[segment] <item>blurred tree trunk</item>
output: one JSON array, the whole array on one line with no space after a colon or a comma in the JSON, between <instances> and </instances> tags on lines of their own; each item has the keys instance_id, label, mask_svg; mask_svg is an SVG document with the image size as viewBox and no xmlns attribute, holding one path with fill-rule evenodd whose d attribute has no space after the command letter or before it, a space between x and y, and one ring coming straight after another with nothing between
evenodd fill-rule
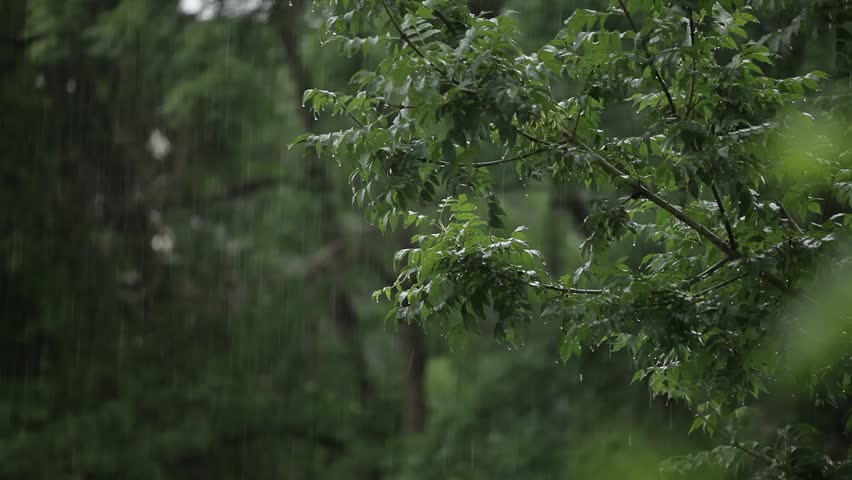
<instances>
[{"instance_id":1,"label":"blurred tree trunk","mask_svg":"<svg viewBox=\"0 0 852 480\"><path fill-rule=\"evenodd\" d=\"M404 360L407 360L407 369L404 377L403 406L403 419L405 431L409 433L419 433L424 430L426 418L425 387L425 366L427 357L423 331L419 325L402 325L399 332Z\"/></svg>"},{"instance_id":2,"label":"blurred tree trunk","mask_svg":"<svg viewBox=\"0 0 852 480\"><path fill-rule=\"evenodd\" d=\"M375 396L375 390L370 379L365 355L358 329L357 313L345 285L341 285L340 278L334 278L331 297L331 314L338 334L354 365L354 369L356 373L360 405L368 405ZM310 111L301 105L301 96L312 84L299 48L299 23L303 18L303 6L301 1L293 4L278 1L272 9L271 22L278 25L278 31L288 68L296 86L298 106L303 131L312 131L316 122ZM320 218L322 243L326 245L339 240L341 227L337 215L332 178L326 166L317 158L311 158L308 167L308 180L314 184L322 205ZM348 260L344 246L335 257L339 272L347 267ZM380 467L374 466L367 474L367 478L378 480L384 477Z\"/></svg>"},{"instance_id":3,"label":"blurred tree trunk","mask_svg":"<svg viewBox=\"0 0 852 480\"><path fill-rule=\"evenodd\" d=\"M303 17L303 2L290 3L279 1L272 7L270 20L277 28L289 70L298 91L298 108L302 119L301 131L311 131L315 125L315 120L310 111L301 105L301 95L312 83L299 48L299 31ZM358 321L356 312L345 287L335 277L330 302L330 312L340 339L352 357L357 375L357 381L361 396L360 400L363 405L374 392L368 375L366 361L357 327ZM313 184L312 190L317 192L321 204L319 221L322 241L325 246L331 244L339 239L341 230L334 200L334 185L326 165L318 158L309 158L307 180ZM346 258L344 246L343 253L336 255L335 262L341 271L345 266Z\"/></svg>"},{"instance_id":4,"label":"blurred tree trunk","mask_svg":"<svg viewBox=\"0 0 852 480\"><path fill-rule=\"evenodd\" d=\"M304 92L312 87L312 83L306 68L299 47L300 41L300 29L304 14L303 2L296 2L290 3L278 0L272 8L270 16L271 23L275 25L281 41L288 67L296 88L296 97L299 102L298 108L305 131L310 131L316 122L309 109L302 107L301 98Z\"/></svg>"},{"instance_id":5,"label":"blurred tree trunk","mask_svg":"<svg viewBox=\"0 0 852 480\"><path fill-rule=\"evenodd\" d=\"M583 234L584 228L584 222L589 213L587 194L580 186L556 184L551 186L547 219L545 226L545 241L544 252L551 275L558 277L564 274L566 268L564 254L566 234L572 227Z\"/></svg>"},{"instance_id":6,"label":"blurred tree trunk","mask_svg":"<svg viewBox=\"0 0 852 480\"><path fill-rule=\"evenodd\" d=\"M419 326L407 325L400 328L399 336L403 359L407 368L403 377L404 388L402 402L403 425L406 432L422 432L425 426L426 412L424 373L427 355L423 333ZM357 328L358 319L350 297L342 288L336 287L333 297L333 316L339 336L351 354L357 371L361 401L365 402L373 396L374 388L369 380L366 361ZM278 31L287 60L287 64L301 99L301 93L312 86L299 48L299 23L302 19L303 7L301 2L296 2L292 5L279 0L273 8L271 19L278 24ZM339 227L333 202L333 191L331 178L325 166L314 160L309 168L309 177L324 201L323 213L325 244L339 239ZM315 123L312 113L299 104L304 129L309 132ZM389 274L387 278L393 280L393 276ZM347 262L344 254L342 261Z\"/></svg>"}]
</instances>

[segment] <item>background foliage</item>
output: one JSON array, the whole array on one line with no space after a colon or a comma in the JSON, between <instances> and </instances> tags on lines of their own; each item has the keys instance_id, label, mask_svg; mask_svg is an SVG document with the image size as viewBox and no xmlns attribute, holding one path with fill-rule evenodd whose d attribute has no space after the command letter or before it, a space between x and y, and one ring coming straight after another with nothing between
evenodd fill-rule
<instances>
[{"instance_id":1,"label":"background foliage","mask_svg":"<svg viewBox=\"0 0 852 480\"><path fill-rule=\"evenodd\" d=\"M650 478L704 475L708 478L844 478L848 475L849 349L847 221L852 193L849 169L850 10L844 1L706 2L626 2L642 35L635 35L618 4L601 1L341 2L118 0L30 0L0 3L0 97L0 257L0 478ZM695 286L672 288L726 255L597 170L597 158L577 141L598 152L623 151L619 163L729 243L710 185L717 184L743 256ZM373 302L370 293L396 281L391 251L400 250L395 266L416 269L423 280L387 291L399 307L386 322L387 304ZM676 120L641 47L642 36L673 93ZM773 273L784 281L785 294L759 274L716 288L738 271ZM683 18L692 10L701 42L685 45ZM405 44L390 17L415 41L431 65ZM577 300L566 289L607 290ZM534 144L515 130L519 124L547 144ZM307 131L323 133L289 149L295 138ZM304 90L310 106L339 115L316 115L302 106ZM433 312L409 308L426 297ZM635 324L635 305L657 302L644 310Z\"/></svg>"}]
</instances>

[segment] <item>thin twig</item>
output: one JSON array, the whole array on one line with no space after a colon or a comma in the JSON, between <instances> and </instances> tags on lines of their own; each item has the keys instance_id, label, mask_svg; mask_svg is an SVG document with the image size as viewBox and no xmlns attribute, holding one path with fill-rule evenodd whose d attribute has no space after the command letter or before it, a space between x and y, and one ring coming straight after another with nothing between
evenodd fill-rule
<instances>
[{"instance_id":1,"label":"thin twig","mask_svg":"<svg viewBox=\"0 0 852 480\"><path fill-rule=\"evenodd\" d=\"M674 116L677 116L677 110L673 98L665 81L661 75L655 64L654 57L650 52L643 38L639 43L640 47L646 55L648 64L652 71L652 74L660 85L668 101L671 111ZM639 36L640 32L633 20L623 0L619 0L619 3L633 31Z\"/></svg>"},{"instance_id":2,"label":"thin twig","mask_svg":"<svg viewBox=\"0 0 852 480\"><path fill-rule=\"evenodd\" d=\"M732 441L731 446L742 451L750 456L763 462L770 466L777 464L772 458L766 455L756 451L736 441Z\"/></svg>"},{"instance_id":3,"label":"thin twig","mask_svg":"<svg viewBox=\"0 0 852 480\"><path fill-rule=\"evenodd\" d=\"M517 133L531 142L540 144L550 148L558 147L558 145L543 139L538 138L526 132L518 127L514 127L514 129Z\"/></svg>"},{"instance_id":4,"label":"thin twig","mask_svg":"<svg viewBox=\"0 0 852 480\"><path fill-rule=\"evenodd\" d=\"M552 284L539 284L538 286L544 289L549 290L557 291L563 293L581 294L588 295L598 295L606 293L606 290L600 289L591 289L573 288L565 287L560 285Z\"/></svg>"},{"instance_id":5,"label":"thin twig","mask_svg":"<svg viewBox=\"0 0 852 480\"><path fill-rule=\"evenodd\" d=\"M688 119L692 111L697 75L697 71L696 66L697 62L695 58L693 58L692 65L692 74L690 90L688 97L686 110L684 115L684 119ZM692 9L688 10L689 15L688 20L689 24L690 46L695 48L695 32L694 19L693 17L694 13Z\"/></svg>"},{"instance_id":6,"label":"thin twig","mask_svg":"<svg viewBox=\"0 0 852 480\"><path fill-rule=\"evenodd\" d=\"M687 283L690 286L698 283L705 278L711 275L720 269L725 265L732 260L730 257L726 257L721 260L708 268L689 280Z\"/></svg>"},{"instance_id":7,"label":"thin twig","mask_svg":"<svg viewBox=\"0 0 852 480\"><path fill-rule=\"evenodd\" d=\"M381 98L376 99L382 104L389 107L395 108L399 110L408 109L414 109L418 107L412 105L396 104L390 103Z\"/></svg>"},{"instance_id":8,"label":"thin twig","mask_svg":"<svg viewBox=\"0 0 852 480\"><path fill-rule=\"evenodd\" d=\"M391 22L399 34L401 39L407 44L423 59L427 59L426 55L414 44L408 36L403 30L401 26L397 21L395 17L392 13L385 0L382 0L382 4Z\"/></svg>"},{"instance_id":9,"label":"thin twig","mask_svg":"<svg viewBox=\"0 0 852 480\"><path fill-rule=\"evenodd\" d=\"M707 288L693 295L693 297L699 297L718 289L722 288L743 278L747 276L745 272L729 279Z\"/></svg>"},{"instance_id":10,"label":"thin twig","mask_svg":"<svg viewBox=\"0 0 852 480\"><path fill-rule=\"evenodd\" d=\"M566 287L559 284L547 283L543 283L535 281L527 281L526 283L530 286L536 288L541 288L547 290L556 291L561 293L565 293L585 295L600 295L606 293L607 291L603 289L590 289ZM503 278L512 279L504 274L497 274Z\"/></svg>"},{"instance_id":11,"label":"thin twig","mask_svg":"<svg viewBox=\"0 0 852 480\"><path fill-rule=\"evenodd\" d=\"M636 308L645 308L665 306L673 304L682 301L691 301L697 298L729 285L747 276L747 274L743 273L693 294L692 293L675 291L676 292L666 291L657 292L652 294L657 295L667 293L680 293L682 296L669 300L653 303L632 305Z\"/></svg>"},{"instance_id":12,"label":"thin twig","mask_svg":"<svg viewBox=\"0 0 852 480\"><path fill-rule=\"evenodd\" d=\"M710 182L710 186L724 224L725 229L727 233L730 245L733 249L737 249L737 245L732 226L725 210L721 196L714 182Z\"/></svg>"},{"instance_id":13,"label":"thin twig","mask_svg":"<svg viewBox=\"0 0 852 480\"><path fill-rule=\"evenodd\" d=\"M579 125L581 118L584 113L585 109L585 106L581 107L579 101L579 99L577 102L578 110L572 132L573 136L576 136Z\"/></svg>"},{"instance_id":14,"label":"thin twig","mask_svg":"<svg viewBox=\"0 0 852 480\"><path fill-rule=\"evenodd\" d=\"M472 166L476 168L486 167L509 163L520 160L548 151L546 148L539 148L539 149L523 154L511 157L489 161L472 163ZM439 161L440 165L448 166L453 165L453 162Z\"/></svg>"},{"instance_id":15,"label":"thin twig","mask_svg":"<svg viewBox=\"0 0 852 480\"><path fill-rule=\"evenodd\" d=\"M403 30L401 26L394 16L387 4L387 0L382 0L381 2L391 22L399 34L401 39L415 51L417 55L424 59L427 63L429 65L445 77L450 78L445 71L431 62L427 56L416 46L410 38Z\"/></svg>"},{"instance_id":16,"label":"thin twig","mask_svg":"<svg viewBox=\"0 0 852 480\"><path fill-rule=\"evenodd\" d=\"M780 209L794 227L798 232L800 235L805 233L804 232L802 228L801 228L794 218L780 202L779 203Z\"/></svg>"},{"instance_id":17,"label":"thin twig","mask_svg":"<svg viewBox=\"0 0 852 480\"><path fill-rule=\"evenodd\" d=\"M347 112L347 114L358 126L362 128L366 128L366 125L354 116L351 112Z\"/></svg>"},{"instance_id":18,"label":"thin twig","mask_svg":"<svg viewBox=\"0 0 852 480\"><path fill-rule=\"evenodd\" d=\"M804 477L791 469L786 465L764 453L757 451L737 441L732 435L728 434L722 430L718 432L729 441L731 446L764 463L769 466L773 466L778 465L788 473L795 477L804 478Z\"/></svg>"}]
</instances>

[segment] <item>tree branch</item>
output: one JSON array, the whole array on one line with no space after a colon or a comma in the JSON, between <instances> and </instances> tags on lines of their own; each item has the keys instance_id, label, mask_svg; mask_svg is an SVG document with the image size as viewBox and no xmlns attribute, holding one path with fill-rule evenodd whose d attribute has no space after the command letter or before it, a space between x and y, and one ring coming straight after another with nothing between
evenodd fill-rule
<instances>
[{"instance_id":1,"label":"tree branch","mask_svg":"<svg viewBox=\"0 0 852 480\"><path fill-rule=\"evenodd\" d=\"M568 287L558 284L526 281L526 283L533 288L540 288L546 290L554 291L567 294L594 295L598 295L606 293L607 291L603 289L588 289ZM502 274L498 273L498 275L508 280L513 281L517 279L507 274Z\"/></svg>"},{"instance_id":2,"label":"tree branch","mask_svg":"<svg viewBox=\"0 0 852 480\"><path fill-rule=\"evenodd\" d=\"M514 127L514 130L523 137L532 142L540 144L550 148L557 147L560 145L548 141L543 139L538 138L526 132L518 127Z\"/></svg>"},{"instance_id":3,"label":"tree branch","mask_svg":"<svg viewBox=\"0 0 852 480\"><path fill-rule=\"evenodd\" d=\"M722 282L718 284L714 285L694 294L677 290L673 291L650 292L654 295L658 295L668 293L675 293L679 295L678 297L670 300L647 304L643 304L633 305L637 308L650 308L670 305L678 302L684 300L690 301L697 297L700 297L729 285L747 276L747 274L743 273Z\"/></svg>"},{"instance_id":4,"label":"tree branch","mask_svg":"<svg viewBox=\"0 0 852 480\"><path fill-rule=\"evenodd\" d=\"M690 217L677 206L669 202L647 187L639 180L633 178L611 163L582 142L575 138L575 142L596 157L605 171L614 177L628 183L636 192L672 215L722 251L730 260L742 257L734 241L730 244L706 227ZM430 61L426 56L412 41L404 31L387 4L386 0L382 0L382 5L390 20L404 42L408 45L433 68L454 84L456 82L442 69ZM656 80L664 92L673 115L677 116L678 112L669 88L656 66L654 58L644 41L640 41L639 45L647 58L648 64ZM536 137L527 133L516 126L516 131L529 141L551 148L561 148L562 146ZM786 282L773 274L768 272L762 272L762 276L773 285L784 291L789 290ZM639 36L640 32L628 10L623 0L618 1L633 31ZM518 160L517 158L489 162L485 162L488 166ZM732 229L729 233L729 238L733 240ZM729 227L726 219L726 230Z\"/></svg>"},{"instance_id":5,"label":"tree branch","mask_svg":"<svg viewBox=\"0 0 852 480\"><path fill-rule=\"evenodd\" d=\"M390 107L395 108L399 110L408 109L413 109L418 107L411 105L395 104L387 102L384 98L378 96L377 100L384 105Z\"/></svg>"},{"instance_id":6,"label":"tree branch","mask_svg":"<svg viewBox=\"0 0 852 480\"><path fill-rule=\"evenodd\" d=\"M658 195L647 187L640 181L635 179L608 161L594 150L575 137L574 142L595 156L605 171L615 178L627 182L637 192L652 202L668 212L716 246L728 256L732 258L737 258L742 255L716 234L690 217L679 208ZM531 141L553 148L560 146L539 138L526 133L521 128L516 128L519 134Z\"/></svg>"},{"instance_id":7,"label":"tree branch","mask_svg":"<svg viewBox=\"0 0 852 480\"><path fill-rule=\"evenodd\" d=\"M688 283L690 286L700 282L700 281L716 272L733 259L726 257L689 280Z\"/></svg>"},{"instance_id":8,"label":"tree branch","mask_svg":"<svg viewBox=\"0 0 852 480\"><path fill-rule=\"evenodd\" d=\"M630 176L608 161L581 141L577 140L579 145L597 157L598 160L604 169L614 177L626 181L637 192L650 201L671 214L676 218L694 230L700 235L712 243L729 257L733 258L737 258L741 256L738 250L730 245L709 229L684 213L679 207L669 202L647 187L641 181L631 178Z\"/></svg>"},{"instance_id":9,"label":"tree branch","mask_svg":"<svg viewBox=\"0 0 852 480\"><path fill-rule=\"evenodd\" d=\"M804 233L803 229L799 225L791 214L790 214L780 201L779 203L780 209L801 236Z\"/></svg>"},{"instance_id":10,"label":"tree branch","mask_svg":"<svg viewBox=\"0 0 852 480\"><path fill-rule=\"evenodd\" d=\"M690 217L677 206L667 201L645 185L639 180L635 179L608 161L587 145L578 139L574 142L596 157L603 169L615 179L622 180L632 187L636 192L672 215L680 221L685 224L722 251L731 260L742 258L742 253L713 232ZM778 289L786 292L791 289L786 281L770 272L761 272L761 276ZM531 141L553 148L561 148L561 146L528 134L519 128L515 127L520 134Z\"/></svg>"},{"instance_id":11,"label":"tree branch","mask_svg":"<svg viewBox=\"0 0 852 480\"><path fill-rule=\"evenodd\" d=\"M539 148L539 149L523 154L507 158L500 159L482 162L474 162L472 166L477 168L493 166L525 159L532 156L549 151L545 148ZM453 165L453 162L439 161L439 165L448 166Z\"/></svg>"},{"instance_id":12,"label":"tree branch","mask_svg":"<svg viewBox=\"0 0 852 480\"><path fill-rule=\"evenodd\" d=\"M693 106L694 95L697 75L697 71L696 66L697 62L693 57L692 66L692 74L690 90L688 97L686 109L684 116L685 120L690 116ZM692 9L688 9L689 14L688 19L689 24L690 46L695 47L695 32L694 19L693 17L694 13Z\"/></svg>"},{"instance_id":13,"label":"tree branch","mask_svg":"<svg viewBox=\"0 0 852 480\"><path fill-rule=\"evenodd\" d=\"M399 34L401 39L415 51L417 55L424 59L428 65L429 65L445 77L449 79L448 74L442 69L436 65L433 64L429 59L413 42L410 38L403 30L400 23L396 19L387 4L387 0L381 0L381 3L395 29Z\"/></svg>"},{"instance_id":14,"label":"tree branch","mask_svg":"<svg viewBox=\"0 0 852 480\"><path fill-rule=\"evenodd\" d=\"M761 452L759 452L738 442L732 435L720 430L720 434L728 440L731 446L739 450L756 459L761 461L769 466L777 465L794 477L801 478L805 478L777 460Z\"/></svg>"},{"instance_id":15,"label":"tree branch","mask_svg":"<svg viewBox=\"0 0 852 480\"><path fill-rule=\"evenodd\" d=\"M730 245L733 249L737 249L737 244L731 224L725 210L721 197L717 188L715 182L711 182L710 186L721 215L728 237Z\"/></svg>"},{"instance_id":16,"label":"tree branch","mask_svg":"<svg viewBox=\"0 0 852 480\"><path fill-rule=\"evenodd\" d=\"M606 293L606 290L600 289L587 289L579 288L565 287L561 285L553 284L541 284L537 285L530 285L534 287L537 286L546 290L556 291L561 293L565 293L587 295L598 295Z\"/></svg>"},{"instance_id":17,"label":"tree branch","mask_svg":"<svg viewBox=\"0 0 852 480\"><path fill-rule=\"evenodd\" d=\"M653 75L661 87L668 101L671 111L674 116L677 116L677 109L667 84L661 75L654 62L654 56L650 53L644 40L640 38L639 44L647 58L648 65L651 69ZM633 20L623 0L618 0L621 8L633 31L639 36L640 32Z\"/></svg>"},{"instance_id":18,"label":"tree branch","mask_svg":"<svg viewBox=\"0 0 852 480\"><path fill-rule=\"evenodd\" d=\"M351 112L347 112L347 114L351 120L352 119L360 128L366 128L366 125L354 116Z\"/></svg>"},{"instance_id":19,"label":"tree branch","mask_svg":"<svg viewBox=\"0 0 852 480\"><path fill-rule=\"evenodd\" d=\"M747 276L745 272L729 279L707 288L693 295L695 297L699 297L716 290L722 288L743 278Z\"/></svg>"}]
</instances>

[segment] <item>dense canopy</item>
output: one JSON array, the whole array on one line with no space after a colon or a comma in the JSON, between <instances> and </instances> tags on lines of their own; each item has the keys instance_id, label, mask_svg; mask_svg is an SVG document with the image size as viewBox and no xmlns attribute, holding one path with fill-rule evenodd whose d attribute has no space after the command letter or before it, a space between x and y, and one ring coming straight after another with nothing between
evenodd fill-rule
<instances>
[{"instance_id":1,"label":"dense canopy","mask_svg":"<svg viewBox=\"0 0 852 480\"><path fill-rule=\"evenodd\" d=\"M311 150L352 170L353 198L382 229L428 225L393 257L402 267L394 284L375 293L393 302L389 317L401 323L438 324L454 344L492 324L497 338L513 346L522 341L527 323L551 318L561 324L559 353L564 361L600 346L629 351L637 365L633 381L647 381L652 394L687 403L696 414L691 429L730 438L731 446L766 461L757 476L849 475L848 463L812 451L803 472L790 456L802 450L798 438L813 433L811 426L778 426L779 435L772 448L740 443L737 418L778 381L804 382L815 403L844 404L852 370L849 303L807 284L849 286L850 124L848 37L835 37L835 53L824 68L846 76L832 85L825 70L792 73L780 64L802 22L848 20L848 5L810 3L786 28L762 33L758 14L777 14L783 6L743 1L612 1L599 10L575 9L553 40L528 53L518 44L517 14L471 15L462 1L329 2L324 34L344 52L384 47L387 58L352 77L354 95L311 89L304 95L315 111L349 115L355 125L349 129L301 138ZM521 227L505 228L494 170L509 167L523 184L534 180L583 185L593 196L584 226L588 238L579 246L586 262L573 272L555 278ZM627 128L614 128L606 119L617 112L633 116ZM674 469L692 467L694 458L674 463ZM613 246L631 240L626 257ZM377 23L388 25L390 33L376 36Z\"/></svg>"}]
</instances>

